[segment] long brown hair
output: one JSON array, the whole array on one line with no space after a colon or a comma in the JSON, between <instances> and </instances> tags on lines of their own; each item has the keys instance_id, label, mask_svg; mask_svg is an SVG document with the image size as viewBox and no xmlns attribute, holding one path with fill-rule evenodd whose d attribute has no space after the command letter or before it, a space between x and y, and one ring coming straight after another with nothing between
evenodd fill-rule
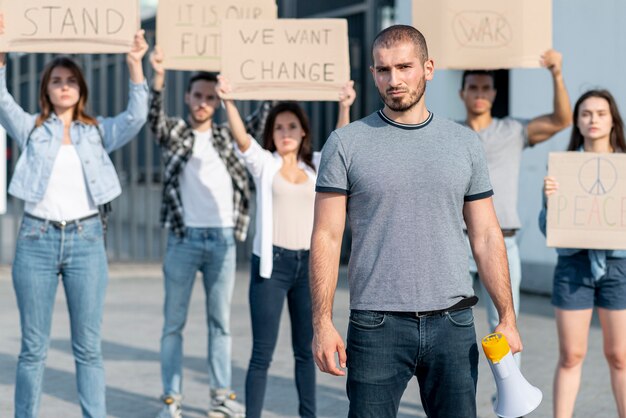
<instances>
[{"instance_id":1,"label":"long brown hair","mask_svg":"<svg viewBox=\"0 0 626 418\"><path fill-rule=\"evenodd\" d=\"M308 119L302 108L298 103L291 101L280 102L272 107L267 117L263 133L263 138L264 148L272 152L276 152L276 147L274 141L274 128L276 117L281 113L288 112L294 114L299 121L305 135L302 139L298 153L298 159L305 163L315 171L315 167L312 162L313 151L312 150L310 134L310 127Z\"/></svg>"},{"instance_id":2,"label":"long brown hair","mask_svg":"<svg viewBox=\"0 0 626 418\"><path fill-rule=\"evenodd\" d=\"M577 125L578 116L580 105L587 99L592 97L604 99L608 102L610 111L612 117L613 125L610 135L610 144L615 152L626 152L626 145L623 122L621 117L619 111L616 101L608 90L600 89L586 91L576 102L573 112L573 118L574 122L571 133L570 142L568 146L568 151L577 151L580 147L584 145L584 138Z\"/></svg>"},{"instance_id":3,"label":"long brown hair","mask_svg":"<svg viewBox=\"0 0 626 418\"><path fill-rule=\"evenodd\" d=\"M60 56L55 58L47 64L42 74L40 85L39 103L41 111L36 120L36 126L39 127L47 120L54 109L47 92L48 86L51 76L52 71L57 67L63 67L70 71L77 81L79 88L79 99L74 108L73 116L73 120L82 122L91 125L97 125L97 120L85 112L85 108L88 97L88 88L81 70L79 66L71 58L64 56Z\"/></svg>"}]
</instances>

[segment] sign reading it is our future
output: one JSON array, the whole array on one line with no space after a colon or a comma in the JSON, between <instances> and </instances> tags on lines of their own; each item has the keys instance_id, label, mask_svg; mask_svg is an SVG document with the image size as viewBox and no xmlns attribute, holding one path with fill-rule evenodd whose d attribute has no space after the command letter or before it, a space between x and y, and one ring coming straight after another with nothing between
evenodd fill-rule
<instances>
[{"instance_id":1,"label":"sign reading it is our future","mask_svg":"<svg viewBox=\"0 0 626 418\"><path fill-rule=\"evenodd\" d=\"M279 19L274 21L262 20L233 21L222 27L222 74L231 82L232 92L228 97L239 100L317 100L338 101L341 88L350 78L347 21L343 19Z\"/></svg>"},{"instance_id":2,"label":"sign reading it is our future","mask_svg":"<svg viewBox=\"0 0 626 418\"><path fill-rule=\"evenodd\" d=\"M412 5L413 25L423 33L427 41L430 57L434 59L436 68L443 69L489 69L527 67L539 67L540 55L552 46L552 0L413 0Z\"/></svg>"},{"instance_id":3,"label":"sign reading it is our future","mask_svg":"<svg viewBox=\"0 0 626 418\"><path fill-rule=\"evenodd\" d=\"M548 199L547 236L547 246L554 247L593 249L626 249L626 154L619 153L607 154L580 152L561 152L549 154L549 175L554 177L559 185L558 191Z\"/></svg>"},{"instance_id":4,"label":"sign reading it is our future","mask_svg":"<svg viewBox=\"0 0 626 418\"><path fill-rule=\"evenodd\" d=\"M277 7L274 0L160 0L157 12L157 43L163 52L164 58L163 64L166 69L217 71L221 71L221 27L230 25L230 20L243 19L277 19Z\"/></svg>"},{"instance_id":5,"label":"sign reading it is our future","mask_svg":"<svg viewBox=\"0 0 626 418\"><path fill-rule=\"evenodd\" d=\"M0 8L4 15L4 34L0 36L0 47L2 51L68 53L122 53L130 51L135 33L140 28L140 9L138 0L107 0L106 2L94 0L0 0Z\"/></svg>"}]
</instances>

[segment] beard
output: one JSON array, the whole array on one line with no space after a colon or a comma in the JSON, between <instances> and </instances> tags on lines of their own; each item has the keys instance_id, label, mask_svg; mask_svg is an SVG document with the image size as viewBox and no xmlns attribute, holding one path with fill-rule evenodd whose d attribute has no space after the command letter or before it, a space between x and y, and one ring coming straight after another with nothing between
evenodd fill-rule
<instances>
[{"instance_id":1,"label":"beard","mask_svg":"<svg viewBox=\"0 0 626 418\"><path fill-rule=\"evenodd\" d=\"M418 84L415 90L411 90L407 88L403 89L394 89L390 88L383 92L379 90L380 97L389 109L396 112L406 112L413 108L422 98L425 92L426 86L426 81L424 76ZM395 98L387 94L393 91L405 91L409 94L407 95Z\"/></svg>"},{"instance_id":2,"label":"beard","mask_svg":"<svg viewBox=\"0 0 626 418\"><path fill-rule=\"evenodd\" d=\"M199 117L196 117L195 112L191 111L190 110L189 115L189 116L192 121L197 124L201 124L210 120L212 116L210 112L206 111L203 113L205 114Z\"/></svg>"}]
</instances>

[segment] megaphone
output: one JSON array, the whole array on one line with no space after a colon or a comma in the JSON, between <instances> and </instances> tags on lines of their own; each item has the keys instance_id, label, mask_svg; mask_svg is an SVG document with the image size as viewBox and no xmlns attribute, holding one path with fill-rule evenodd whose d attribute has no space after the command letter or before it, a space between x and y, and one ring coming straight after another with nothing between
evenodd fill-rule
<instances>
[{"instance_id":1,"label":"megaphone","mask_svg":"<svg viewBox=\"0 0 626 418\"><path fill-rule=\"evenodd\" d=\"M501 418L517 418L528 414L538 407L542 399L542 392L527 381L520 372L506 339L502 333L492 333L482 339L482 345L497 386L497 395L494 404L494 412Z\"/></svg>"}]
</instances>

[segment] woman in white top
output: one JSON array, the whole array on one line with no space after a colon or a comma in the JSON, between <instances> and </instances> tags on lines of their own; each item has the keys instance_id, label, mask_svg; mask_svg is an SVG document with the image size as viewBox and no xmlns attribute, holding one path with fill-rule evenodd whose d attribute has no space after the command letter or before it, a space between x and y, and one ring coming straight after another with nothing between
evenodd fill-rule
<instances>
[{"instance_id":1,"label":"woman in white top","mask_svg":"<svg viewBox=\"0 0 626 418\"><path fill-rule=\"evenodd\" d=\"M5 54L0 52L0 122L22 151L11 180L9 193L25 202L25 211L19 233L12 269L12 275L20 316L22 343L17 367L15 391L15 418L36 418L38 411L56 291L61 277L66 296L70 320L72 349L75 358L77 387L83 417L102 418L106 417L104 372L102 362L100 330L108 272L102 224L97 207L108 203L121 193L120 183L108 153L122 146L136 136L146 120L148 92L142 69L142 58L147 50L143 31L137 31L127 61L130 77L128 109L115 117L96 119L85 112L88 93L86 82L78 65L71 58L60 56L49 62L42 74L39 99L41 113L29 114L20 107L7 90L5 60Z\"/></svg>"},{"instance_id":2,"label":"woman in white top","mask_svg":"<svg viewBox=\"0 0 626 418\"><path fill-rule=\"evenodd\" d=\"M263 148L247 134L234 101L224 100L226 111L232 132L242 157L255 182L256 188L256 231L253 248L249 297L253 337L253 348L246 379L246 414L248 418L257 418L261 416L267 380L267 374L276 344L283 303L287 299L291 321L292 339L295 361L295 378L300 403L299 412L300 417L315 417L315 368L311 348L313 334L308 272L310 239L312 231L316 172L320 154L312 152L309 123L301 107L296 102L280 102L272 108L267 118L262 140ZM340 93L338 128L349 123L349 110L355 98L353 83L349 81ZM220 96L231 91L227 81L221 76L217 89Z\"/></svg>"}]
</instances>

